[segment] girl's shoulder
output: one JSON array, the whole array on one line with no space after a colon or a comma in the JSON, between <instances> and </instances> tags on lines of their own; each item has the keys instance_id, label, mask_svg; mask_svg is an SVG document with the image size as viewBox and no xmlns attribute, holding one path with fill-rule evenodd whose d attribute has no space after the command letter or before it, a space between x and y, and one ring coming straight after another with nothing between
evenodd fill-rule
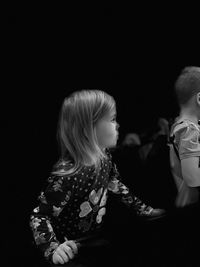
<instances>
[{"instance_id":1,"label":"girl's shoulder","mask_svg":"<svg viewBox=\"0 0 200 267\"><path fill-rule=\"evenodd\" d=\"M53 167L51 173L50 179L56 180L62 177L62 179L66 180L75 181L80 179L83 177L89 177L94 176L98 174L98 169L95 168L95 166L82 166L76 167L73 161L69 160L59 159ZM101 167L110 166L112 165L112 155L110 151L107 148L105 152L106 156L101 162Z\"/></svg>"},{"instance_id":2,"label":"girl's shoulder","mask_svg":"<svg viewBox=\"0 0 200 267\"><path fill-rule=\"evenodd\" d=\"M51 171L52 176L61 176L65 178L67 177L68 178L71 180L72 180L77 177L92 174L94 171L94 167L92 166L81 166L77 168L76 168L74 163L72 161L60 160L54 165L52 172Z\"/></svg>"},{"instance_id":3,"label":"girl's shoulder","mask_svg":"<svg viewBox=\"0 0 200 267\"><path fill-rule=\"evenodd\" d=\"M70 160L59 159L54 165L52 169L52 173L55 174L59 174L59 172L62 176L63 173L68 173L70 174L72 169L73 169L74 164L72 164L74 163Z\"/></svg>"}]
</instances>

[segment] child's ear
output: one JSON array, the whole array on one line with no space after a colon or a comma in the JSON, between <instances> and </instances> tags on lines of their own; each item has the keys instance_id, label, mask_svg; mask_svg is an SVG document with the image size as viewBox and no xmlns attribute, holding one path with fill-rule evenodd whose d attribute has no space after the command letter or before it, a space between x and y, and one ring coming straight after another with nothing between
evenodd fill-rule
<instances>
[{"instance_id":1,"label":"child's ear","mask_svg":"<svg viewBox=\"0 0 200 267\"><path fill-rule=\"evenodd\" d=\"M197 99L196 97L198 105L200 106L200 92L198 93L197 94Z\"/></svg>"}]
</instances>

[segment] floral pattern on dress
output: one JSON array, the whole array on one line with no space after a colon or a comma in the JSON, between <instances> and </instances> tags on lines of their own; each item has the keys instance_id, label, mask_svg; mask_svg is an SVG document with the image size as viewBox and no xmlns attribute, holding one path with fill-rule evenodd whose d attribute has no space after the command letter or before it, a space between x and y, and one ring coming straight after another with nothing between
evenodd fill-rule
<instances>
[{"instance_id":1,"label":"floral pattern on dress","mask_svg":"<svg viewBox=\"0 0 200 267\"><path fill-rule=\"evenodd\" d=\"M62 207L63 206L66 205L68 201L69 201L72 194L71 191L67 191L67 193L65 197L64 201L61 202Z\"/></svg>"},{"instance_id":2,"label":"floral pattern on dress","mask_svg":"<svg viewBox=\"0 0 200 267\"><path fill-rule=\"evenodd\" d=\"M59 216L59 215L63 209L62 207L57 207L53 205L53 208L52 206L53 211L52 215L55 216Z\"/></svg>"},{"instance_id":3,"label":"floral pattern on dress","mask_svg":"<svg viewBox=\"0 0 200 267\"><path fill-rule=\"evenodd\" d=\"M31 217L30 226L31 226L33 233L34 238L36 243L36 245L38 245L42 244L46 242L45 233L42 232L38 230L38 229L42 222L42 219L36 218L35 219L32 215Z\"/></svg>"},{"instance_id":4,"label":"floral pattern on dress","mask_svg":"<svg viewBox=\"0 0 200 267\"><path fill-rule=\"evenodd\" d=\"M33 216L31 216L31 228L35 230L36 228L37 230L37 228L40 224L41 223L41 219L40 219L36 217L36 218Z\"/></svg>"},{"instance_id":5,"label":"floral pattern on dress","mask_svg":"<svg viewBox=\"0 0 200 267\"><path fill-rule=\"evenodd\" d=\"M107 197L107 191L109 190L105 189L103 195L101 199L100 206L101 207L106 205Z\"/></svg>"},{"instance_id":6,"label":"floral pattern on dress","mask_svg":"<svg viewBox=\"0 0 200 267\"><path fill-rule=\"evenodd\" d=\"M88 218L83 219L79 224L79 228L82 229L84 229L84 231L88 231L94 219L94 214L96 217L96 221L98 224L102 222L102 218L104 214L105 216L106 211L105 207L101 208L103 206L105 206L107 198L107 189L104 190L104 193L103 190L103 188L100 188L97 192L94 190L93 189L89 195L89 201L87 201L83 202L80 206L80 210L79 217L81 218L85 217L89 214L91 213L91 216ZM100 204L98 204L99 202L100 201ZM103 192L103 194L102 196L102 192ZM94 211L93 212L93 213L90 212ZM97 212L97 217L96 215Z\"/></svg>"},{"instance_id":7,"label":"floral pattern on dress","mask_svg":"<svg viewBox=\"0 0 200 267\"><path fill-rule=\"evenodd\" d=\"M59 239L64 236L68 236L72 239L76 239L80 237L84 234L91 234L101 227L102 219L106 212L106 208L107 194L108 190L118 195L123 202L130 207L138 211L138 213L144 212L146 206L136 197L130 193L127 187L121 183L119 175L116 166L112 163L111 156L108 155L108 159L102 162L102 166L99 174L94 174L93 168L85 167L71 176L65 175L61 176L53 175L48 178L48 184L44 192L41 193L39 198L40 202L38 206L34 209L30 218L30 224L35 242L48 260L50 260L53 253L62 240ZM86 193L82 194L84 188ZM54 232L54 227L56 231Z\"/></svg>"},{"instance_id":8,"label":"floral pattern on dress","mask_svg":"<svg viewBox=\"0 0 200 267\"><path fill-rule=\"evenodd\" d=\"M79 217L84 217L88 215L92 210L92 209L89 202L87 201L83 202L80 206L80 210L81 210L79 214Z\"/></svg>"},{"instance_id":9,"label":"floral pattern on dress","mask_svg":"<svg viewBox=\"0 0 200 267\"><path fill-rule=\"evenodd\" d=\"M42 202L40 203L47 204L47 202L46 198L44 194L44 192L41 192L40 196L37 198Z\"/></svg>"},{"instance_id":10,"label":"floral pattern on dress","mask_svg":"<svg viewBox=\"0 0 200 267\"><path fill-rule=\"evenodd\" d=\"M129 193L129 189L116 178L114 178L109 182L108 187L108 189L114 193L119 194L127 194Z\"/></svg>"},{"instance_id":11,"label":"floral pattern on dress","mask_svg":"<svg viewBox=\"0 0 200 267\"><path fill-rule=\"evenodd\" d=\"M38 217L31 216L30 225L31 229L32 227L33 235L37 246L38 245L45 244L47 241L47 235L49 240L52 240L55 236L53 229L49 220L45 218L36 218ZM43 229L43 225L46 225L48 230L48 232L45 231L44 233Z\"/></svg>"},{"instance_id":12,"label":"floral pattern on dress","mask_svg":"<svg viewBox=\"0 0 200 267\"><path fill-rule=\"evenodd\" d=\"M71 196L71 191L68 191L66 195L64 200L62 201L61 201L60 205L62 205L58 207L54 205L53 204L52 210L53 208L53 212L52 215L58 217L56 216L60 216L59 215L64 208L64 207L67 203L69 200Z\"/></svg>"},{"instance_id":13,"label":"floral pattern on dress","mask_svg":"<svg viewBox=\"0 0 200 267\"><path fill-rule=\"evenodd\" d=\"M102 221L103 214L104 216L106 212L106 208L105 207L101 208L98 212L98 214L96 218L96 221L99 225Z\"/></svg>"},{"instance_id":14,"label":"floral pattern on dress","mask_svg":"<svg viewBox=\"0 0 200 267\"><path fill-rule=\"evenodd\" d=\"M51 254L52 256L52 253L56 250L59 245L59 244L55 242L51 242L49 246L46 250L44 254L44 255L47 259Z\"/></svg>"},{"instance_id":15,"label":"floral pattern on dress","mask_svg":"<svg viewBox=\"0 0 200 267\"><path fill-rule=\"evenodd\" d=\"M54 191L59 191L63 192L62 186L63 182L63 179L61 178L56 181L54 183L52 187L53 187Z\"/></svg>"}]
</instances>

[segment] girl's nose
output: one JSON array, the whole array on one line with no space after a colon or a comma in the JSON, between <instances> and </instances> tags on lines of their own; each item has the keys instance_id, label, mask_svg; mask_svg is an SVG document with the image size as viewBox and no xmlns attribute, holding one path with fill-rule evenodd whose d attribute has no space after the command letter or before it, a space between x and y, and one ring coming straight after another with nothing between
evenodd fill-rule
<instances>
[{"instance_id":1,"label":"girl's nose","mask_svg":"<svg viewBox=\"0 0 200 267\"><path fill-rule=\"evenodd\" d=\"M116 123L116 130L118 130L120 126L119 123Z\"/></svg>"}]
</instances>

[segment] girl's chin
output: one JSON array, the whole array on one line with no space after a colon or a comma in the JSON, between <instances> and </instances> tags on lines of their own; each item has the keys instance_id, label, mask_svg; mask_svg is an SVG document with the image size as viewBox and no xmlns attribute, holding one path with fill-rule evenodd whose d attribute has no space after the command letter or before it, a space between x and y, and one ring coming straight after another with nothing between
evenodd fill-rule
<instances>
[{"instance_id":1,"label":"girl's chin","mask_svg":"<svg viewBox=\"0 0 200 267\"><path fill-rule=\"evenodd\" d=\"M115 140L113 140L113 142L108 145L107 143L106 149L107 148L114 148L118 145L117 144L118 139L117 141L118 137L117 136ZM104 146L104 148L105 148L105 147Z\"/></svg>"},{"instance_id":2,"label":"girl's chin","mask_svg":"<svg viewBox=\"0 0 200 267\"><path fill-rule=\"evenodd\" d=\"M113 143L110 147L111 148L113 148L117 146L117 140L114 142Z\"/></svg>"}]
</instances>

